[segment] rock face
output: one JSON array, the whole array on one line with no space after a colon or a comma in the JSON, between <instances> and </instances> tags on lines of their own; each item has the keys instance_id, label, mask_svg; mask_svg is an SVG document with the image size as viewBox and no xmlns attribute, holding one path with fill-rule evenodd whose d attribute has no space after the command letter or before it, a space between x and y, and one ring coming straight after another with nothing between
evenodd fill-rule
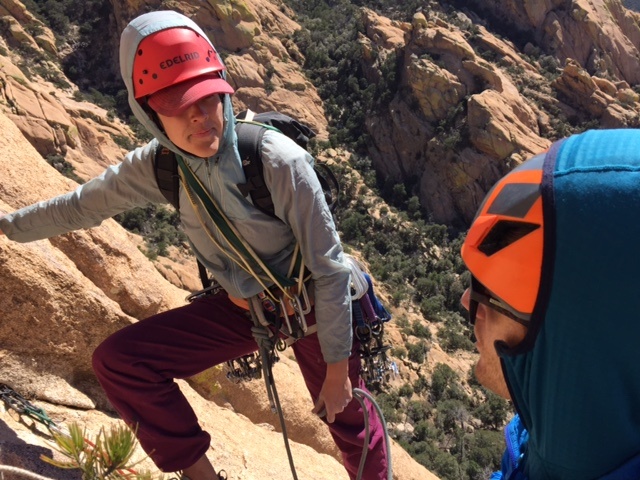
<instances>
[{"instance_id":1,"label":"rock face","mask_svg":"<svg viewBox=\"0 0 640 480\"><path fill-rule=\"evenodd\" d=\"M92 435L115 421L111 407L94 377L90 363L93 350L109 334L131 323L164 310L182 305L187 292L198 288L193 258L175 263L163 258L156 267L139 251L140 240L110 219L98 227L28 244L17 244L0 235L0 339L0 380L45 409L62 426L76 420ZM79 179L88 179L119 160L126 151L119 145L133 141L130 129L95 105L73 99L74 86L63 89L39 78L36 82L16 67L21 58L12 53L13 46L27 46L37 52L55 52L54 36L17 2L1 0L0 17L8 30L0 42L0 101L0 147L4 153L0 166L0 214L73 189L77 184L61 175L44 160L69 162ZM192 15L215 39L221 50L234 52L227 61L237 92L236 107L289 112L313 125L320 135L326 137L326 124L318 94L290 59L297 51L286 39L297 26L272 4L226 3L213 2L207 7L184 5L184 13ZM276 417L269 411L264 387L259 381L247 386L230 384L218 367L189 380L180 384L213 439L208 455L217 468L224 468L232 479L269 478L274 480L292 478ZM312 404L296 363L284 357L275 369L298 475L302 478L348 479L334 444L325 427L311 412ZM31 431L1 404L0 417L5 428L0 428L0 464L17 466L61 479L61 470L46 468L38 456L54 454L43 433ZM436 479L394 444L394 479ZM121 25L146 8L160 8L160 3L130 5L114 1L115 23ZM34 23L42 33L36 38L28 33ZM52 63L46 67L62 75ZM63 478L80 478L71 472ZM17 478L5 473L5 480ZM154 470L148 460L143 465Z\"/></svg>"},{"instance_id":2,"label":"rock face","mask_svg":"<svg viewBox=\"0 0 640 480\"><path fill-rule=\"evenodd\" d=\"M508 0L501 2L473 2L500 21L534 39L545 51L562 59L573 59L588 70L591 74L601 76L612 76L634 85L640 82L640 30L637 13L625 9L621 1L593 0L531 0L522 2L514 0Z\"/></svg>"},{"instance_id":3,"label":"rock face","mask_svg":"<svg viewBox=\"0 0 640 480\"><path fill-rule=\"evenodd\" d=\"M494 18L528 35L524 46L494 35L477 12L446 14L433 2L409 22L392 21L363 8L362 65L371 82L379 81L385 60L399 59L398 91L382 114L368 116L366 127L373 139L371 154L377 169L392 180L410 181L434 221L464 226L495 179L526 157L548 147L559 132L572 133L564 118L611 127L638 126L640 108L638 104L638 16L623 9L618 1L506 0L482 7ZM48 407L60 423L78 419L93 431L113 421L108 403L91 372L90 357L95 346L111 332L162 310L182 305L187 291L198 287L192 260L177 264L163 259L156 268L139 250L140 240L109 220L98 227L28 244L15 244L0 236L0 381ZM0 119L2 158L0 162L0 214L72 189L76 186L46 163L66 160L80 179L88 179L120 159L134 138L129 128L97 106L74 99L77 88L68 82L50 55L59 55L54 35L17 0L0 0ZM173 7L196 19L223 53L236 94L235 109L280 110L312 125L322 140L329 136L321 98L297 65L303 59L290 37L298 27L286 6L264 0L247 1L165 2L158 0L113 0L104 47L117 45L120 30L139 12ZM217 467L224 467L233 479L291 478L275 418L268 410L263 386L258 381L248 385L229 385L218 368L181 383L205 427L215 435L209 455ZM301 478L346 478L337 452L323 425L309 413L311 404L295 363L284 354L275 371ZM0 416L7 428L0 428L0 462L41 471L38 454L50 452L49 445L4 411ZM406 480L435 478L394 444L394 478ZM17 52L25 48L37 55L40 70L25 75Z\"/></svg>"},{"instance_id":4,"label":"rock face","mask_svg":"<svg viewBox=\"0 0 640 480\"><path fill-rule=\"evenodd\" d=\"M518 46L491 33L476 12L449 14L432 3L430 9L417 13L411 23L393 23L366 8L361 11L366 33L360 41L363 46L362 66L372 82L377 81L384 61L392 55L400 59L401 74L394 98L380 114L368 117L367 130L373 140L372 156L376 170L393 181L413 184L422 204L434 221L457 226L467 225L490 185L509 169L526 158L547 148L553 140L580 129L569 127L569 122L607 128L640 126L640 106L637 92L628 86L638 83L640 54L638 50L638 15L624 9L619 2L506 1L502 2L483 2L478 11L518 30L538 43ZM550 83L548 77L558 77Z\"/></svg>"}]
</instances>

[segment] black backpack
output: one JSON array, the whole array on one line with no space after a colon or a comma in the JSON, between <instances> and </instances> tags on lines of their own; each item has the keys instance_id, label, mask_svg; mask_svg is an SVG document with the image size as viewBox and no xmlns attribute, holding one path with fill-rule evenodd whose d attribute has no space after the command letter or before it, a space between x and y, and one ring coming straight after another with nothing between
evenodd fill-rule
<instances>
[{"instance_id":1,"label":"black backpack","mask_svg":"<svg viewBox=\"0 0 640 480\"><path fill-rule=\"evenodd\" d=\"M245 197L250 195L254 206L263 212L275 218L274 207L270 191L264 181L264 173L261 154L262 136L267 129L277 130L292 139L303 148L307 149L310 139L317 135L311 128L286 115L276 112L268 112L253 115L251 121L245 120L248 112L243 112L237 115L236 132L238 140L238 148L247 182L236 186ZM155 175L158 186L167 201L179 211L179 195L180 177L175 153L160 144L156 151L154 166ZM328 207L333 212L337 205L339 194L339 182L327 165L316 161L314 165L314 170L323 190ZM200 276L204 289L210 288L212 284L204 265L197 261Z\"/></svg>"},{"instance_id":2,"label":"black backpack","mask_svg":"<svg viewBox=\"0 0 640 480\"><path fill-rule=\"evenodd\" d=\"M270 112L255 114L250 121L245 120L247 111L237 114L236 132L238 140L238 147L247 183L236 185L244 197L250 196L253 203L258 209L275 218L273 203L270 192L264 181L264 173L260 149L264 132L268 129L277 130L290 138L303 148L307 150L309 142L316 134L311 128L288 116L277 112ZM154 167L156 179L159 188L169 203L179 210L179 174L175 153L160 144L156 151ZM339 183L330 168L326 164L315 161L314 170L323 189L327 203L331 211L335 210L339 195Z\"/></svg>"}]
</instances>

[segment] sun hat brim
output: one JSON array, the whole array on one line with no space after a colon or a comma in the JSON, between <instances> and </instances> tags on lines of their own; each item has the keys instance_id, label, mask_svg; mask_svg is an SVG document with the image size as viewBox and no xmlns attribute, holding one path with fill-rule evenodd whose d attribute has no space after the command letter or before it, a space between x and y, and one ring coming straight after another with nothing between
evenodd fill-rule
<instances>
[{"instance_id":1,"label":"sun hat brim","mask_svg":"<svg viewBox=\"0 0 640 480\"><path fill-rule=\"evenodd\" d=\"M154 111L162 115L171 117L179 115L185 111L193 104L206 97L216 94L233 94L234 90L229 83L217 75L213 76L209 75L204 75L191 79L161 90L155 93L148 98L148 104Z\"/></svg>"}]
</instances>

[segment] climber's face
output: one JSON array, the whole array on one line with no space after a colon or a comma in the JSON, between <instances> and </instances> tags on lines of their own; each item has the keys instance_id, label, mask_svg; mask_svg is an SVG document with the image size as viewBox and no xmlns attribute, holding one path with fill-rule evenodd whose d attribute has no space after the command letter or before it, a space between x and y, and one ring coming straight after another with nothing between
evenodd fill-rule
<instances>
[{"instance_id":1,"label":"climber's face","mask_svg":"<svg viewBox=\"0 0 640 480\"><path fill-rule=\"evenodd\" d=\"M216 93L193 104L180 114L173 116L168 116L157 113L158 117L167 136L176 146L189 153L202 158L208 158L216 154L219 148L224 126L223 107L221 96Z\"/></svg>"},{"instance_id":2,"label":"climber's face","mask_svg":"<svg viewBox=\"0 0 640 480\"><path fill-rule=\"evenodd\" d=\"M480 384L506 399L510 399L510 394L505 380L499 355L496 350L495 343L501 341L512 347L517 345L524 339L528 328L485 304L478 304L474 328L477 349L480 355L474 371L476 377ZM461 302L468 311L471 291L467 289L462 296Z\"/></svg>"}]
</instances>

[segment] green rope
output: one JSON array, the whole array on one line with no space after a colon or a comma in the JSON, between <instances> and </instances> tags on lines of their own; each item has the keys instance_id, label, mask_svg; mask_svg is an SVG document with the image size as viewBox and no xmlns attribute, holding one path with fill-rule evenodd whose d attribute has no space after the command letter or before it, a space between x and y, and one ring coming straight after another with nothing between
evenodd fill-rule
<instances>
[{"instance_id":1,"label":"green rope","mask_svg":"<svg viewBox=\"0 0 640 480\"><path fill-rule=\"evenodd\" d=\"M25 415L32 419L45 425L50 430L58 429L55 423L46 413L42 408L37 407L28 401L14 390L10 387L4 384L0 384L0 397L8 407L12 409L21 415Z\"/></svg>"},{"instance_id":2,"label":"green rope","mask_svg":"<svg viewBox=\"0 0 640 480\"><path fill-rule=\"evenodd\" d=\"M177 162L183 173L187 182L199 198L213 221L224 237L236 250L240 252L247 261L251 261L255 266L262 270L266 270L266 274L276 281L283 287L290 287L296 284L295 280L286 277L277 272L267 265L260 266L251 253L229 225L224 216L217 207L213 200L203 187L194 174L181 157L176 155Z\"/></svg>"}]
</instances>

